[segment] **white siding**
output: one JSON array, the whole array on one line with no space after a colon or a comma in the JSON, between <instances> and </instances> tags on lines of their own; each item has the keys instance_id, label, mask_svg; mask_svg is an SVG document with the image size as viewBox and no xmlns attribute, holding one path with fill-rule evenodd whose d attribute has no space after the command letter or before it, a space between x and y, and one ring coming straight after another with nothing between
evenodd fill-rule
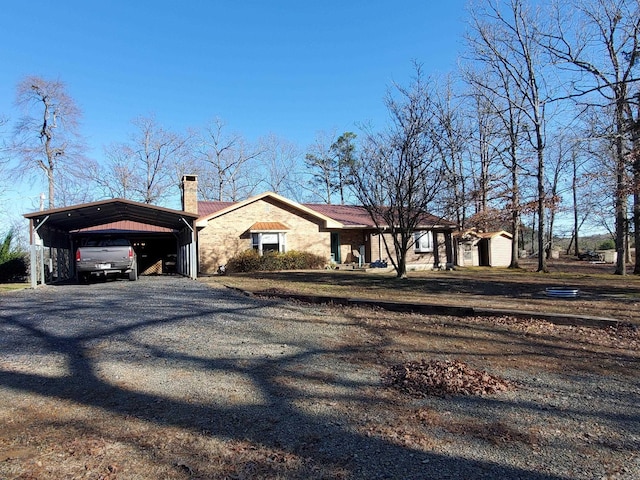
<instances>
[{"instance_id":1,"label":"white siding","mask_svg":"<svg viewBox=\"0 0 640 480\"><path fill-rule=\"evenodd\" d=\"M512 240L502 235L497 235L489 240L490 256L490 266L495 267L506 267L510 265L511 259L511 250Z\"/></svg>"}]
</instances>

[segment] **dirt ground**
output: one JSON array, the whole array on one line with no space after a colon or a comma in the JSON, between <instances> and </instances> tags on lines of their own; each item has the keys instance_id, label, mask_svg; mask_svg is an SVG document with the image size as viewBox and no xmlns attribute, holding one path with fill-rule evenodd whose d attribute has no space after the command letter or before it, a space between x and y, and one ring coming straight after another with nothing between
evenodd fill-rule
<instances>
[{"instance_id":1,"label":"dirt ground","mask_svg":"<svg viewBox=\"0 0 640 480\"><path fill-rule=\"evenodd\" d=\"M141 354L108 339L79 352L58 340L52 341L53 362L86 365L80 378L51 375L44 363L36 373L25 365L0 358L0 479L229 479L510 478L543 480L590 479L632 480L640 473L640 414L637 400L640 393L640 334L634 325L614 329L564 326L504 316L463 318L395 313L364 308L318 307L266 299L275 316L252 320L253 299L241 308L225 308L221 316L239 315L238 327L266 336L264 342L277 350L249 356L221 368L233 385L209 398L198 392L209 387L211 371L170 368L168 353L183 363L180 343L199 345L203 331L163 330L157 334L165 350ZM380 274L365 276L356 272L286 273L204 279L220 291L219 282L255 291L274 289L400 300L487 304L496 307L525 304L526 308L581 311L637 322L640 283L636 277L620 278L609 274L610 266L576 264L574 272L554 272L546 275L486 270L414 273L405 282ZM451 359L507 379L518 388L494 396L417 398L389 386L385 380L391 367L426 359ZM105 377L98 367L108 359L128 369L147 361L154 372L168 372L152 386L159 394L144 393L145 378ZM549 299L539 294L549 285L577 286L584 295L577 299ZM218 346L203 343L188 361L211 366ZM141 327L150 343L151 325L165 309L137 308L146 318ZM46 303L23 318L26 326L48 311ZM234 368L255 373L251 384L234 376ZM105 318L125 306L104 301ZM20 319L11 311L0 318L5 325L14 325ZM308 350L293 355L289 349L295 338ZM61 382L60 391L50 395L50 383ZM262 406L264 395L272 397L272 405ZM184 304L185 315L198 315ZM242 345L224 344L231 352ZM218 396L230 405L221 408ZM261 396L241 392L257 390Z\"/></svg>"}]
</instances>

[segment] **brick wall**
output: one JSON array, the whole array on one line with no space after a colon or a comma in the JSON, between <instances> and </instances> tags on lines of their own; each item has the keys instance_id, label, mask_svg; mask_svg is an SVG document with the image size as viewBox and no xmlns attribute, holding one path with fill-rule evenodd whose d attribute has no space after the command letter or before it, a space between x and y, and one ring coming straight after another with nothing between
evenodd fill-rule
<instances>
[{"instance_id":1,"label":"brick wall","mask_svg":"<svg viewBox=\"0 0 640 480\"><path fill-rule=\"evenodd\" d=\"M331 252L330 233L323 230L321 221L268 197L256 201L209 221L207 226L198 233L200 273L214 273L220 265L226 264L230 258L252 247L249 229L255 222L280 222L286 225L289 229L286 234L286 251L296 250L309 252L322 256L329 261Z\"/></svg>"}]
</instances>

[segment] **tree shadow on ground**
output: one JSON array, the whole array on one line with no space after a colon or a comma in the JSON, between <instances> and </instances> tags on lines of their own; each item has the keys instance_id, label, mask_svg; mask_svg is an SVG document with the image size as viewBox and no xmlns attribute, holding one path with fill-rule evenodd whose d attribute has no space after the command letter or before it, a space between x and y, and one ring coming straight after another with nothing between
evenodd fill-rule
<instances>
[{"instance_id":1,"label":"tree shadow on ground","mask_svg":"<svg viewBox=\"0 0 640 480\"><path fill-rule=\"evenodd\" d=\"M70 286L6 296L0 309L1 354L5 360L0 366L0 389L65 401L103 411L122 419L136 419L156 426L178 428L233 442L241 442L304 459L307 467L288 472L288 478L325 478L340 477L354 479L393 478L415 479L428 478L560 479L555 476L497 463L433 454L357 430L332 409L335 402L347 401L364 410L386 400L375 394L376 383L331 371L334 359L347 362L350 355L373 346L329 341L324 344L310 336L295 338L296 323L304 317L297 309L277 311L266 302L219 290L213 290L186 279L156 280L151 291L146 291L148 283ZM117 381L104 368L112 363L131 372L159 368L207 376L213 374L240 378L255 390L259 401L224 402L226 392L218 392L217 401L191 400L180 392L185 383L159 375L144 382L146 386ZM171 460L174 478L206 478L212 473ZM286 334L273 331L270 321L275 313L290 315L290 324L284 327ZM54 359L63 364L62 373L39 373L36 358L45 363ZM228 341L256 341L256 352L233 353ZM113 434L114 438L137 450L149 449L142 438ZM220 334L228 343L208 342L199 336L206 332L214 337ZM195 342L204 348L193 351L180 342ZM388 340L379 335L374 346L381 347ZM268 351L261 351L260 337L270 346ZM207 457L203 450L189 455ZM90 428L85 419L78 428ZM168 456L158 454L158 458L170 461ZM161 390L156 383L168 383ZM23 368L13 368L24 360ZM282 353L275 347L282 344Z\"/></svg>"}]
</instances>

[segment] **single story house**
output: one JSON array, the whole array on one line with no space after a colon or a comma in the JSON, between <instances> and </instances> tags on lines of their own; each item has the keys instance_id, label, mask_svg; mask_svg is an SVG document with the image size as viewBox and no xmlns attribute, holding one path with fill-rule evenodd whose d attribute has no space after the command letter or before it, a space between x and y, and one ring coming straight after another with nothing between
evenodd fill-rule
<instances>
[{"instance_id":1,"label":"single story house","mask_svg":"<svg viewBox=\"0 0 640 480\"><path fill-rule=\"evenodd\" d=\"M173 272L194 278L199 274L213 274L235 255L252 248L261 254L271 251L284 252L294 250L314 253L336 264L364 265L378 260L390 262L383 241L384 236L392 248L393 243L386 228L377 228L363 207L343 205L302 204L272 192L266 192L238 202L197 201L197 176L187 175L182 178L182 210L174 210L122 199L114 199L25 214L30 223L32 284L45 283L45 273L50 272L52 277L61 280L75 276L74 252L84 239L97 235L121 236L130 240L138 256L140 274ZM457 224L426 213L417 231L407 259L407 270L450 267L455 263L452 236Z\"/></svg>"},{"instance_id":2,"label":"single story house","mask_svg":"<svg viewBox=\"0 0 640 480\"><path fill-rule=\"evenodd\" d=\"M390 246L392 241L384 229L380 231L363 207L346 205L301 204L272 192L266 192L238 202L197 201L197 177L186 175L183 179L183 210L197 214L199 272L205 274L214 273L232 257L248 249L253 249L262 254L271 251L285 252L291 250L307 251L319 255L336 264L366 264L379 260L390 262L381 235L387 235ZM407 260L408 270L453 266L452 234L457 224L425 213L423 223L415 234L415 240Z\"/></svg>"},{"instance_id":3,"label":"single story house","mask_svg":"<svg viewBox=\"0 0 640 480\"><path fill-rule=\"evenodd\" d=\"M511 261L512 235L508 232L504 231L488 232L482 232L472 229L461 232L456 232L454 235L456 246L456 266L479 266L506 267L510 265Z\"/></svg>"}]
</instances>

